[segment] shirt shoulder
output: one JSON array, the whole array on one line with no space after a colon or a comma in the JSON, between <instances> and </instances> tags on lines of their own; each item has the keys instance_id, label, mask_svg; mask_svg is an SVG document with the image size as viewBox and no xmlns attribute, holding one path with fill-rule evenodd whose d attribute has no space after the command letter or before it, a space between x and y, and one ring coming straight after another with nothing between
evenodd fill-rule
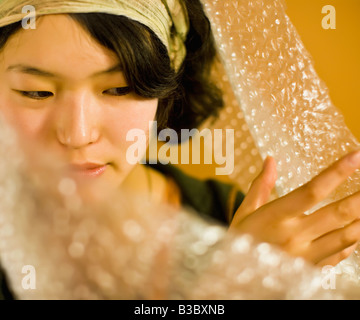
<instances>
[{"instance_id":1,"label":"shirt shoulder","mask_svg":"<svg viewBox=\"0 0 360 320\"><path fill-rule=\"evenodd\" d=\"M244 198L244 194L239 189L236 184L231 184L222 182L215 179L208 179L204 180L198 179L187 174L174 165L164 165L157 163L159 164L146 164L149 166L174 180L181 192L182 205L187 206L192 208L200 214L206 217L227 225L231 222L233 216L238 208L241 204Z\"/></svg>"}]
</instances>

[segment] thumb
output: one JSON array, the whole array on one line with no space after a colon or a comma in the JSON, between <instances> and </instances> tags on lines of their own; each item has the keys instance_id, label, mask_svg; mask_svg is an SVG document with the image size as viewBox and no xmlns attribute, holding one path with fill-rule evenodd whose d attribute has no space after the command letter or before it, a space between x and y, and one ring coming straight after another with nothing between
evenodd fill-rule
<instances>
[{"instance_id":1,"label":"thumb","mask_svg":"<svg viewBox=\"0 0 360 320\"><path fill-rule=\"evenodd\" d=\"M237 212L235 213L234 218L231 224L236 224L255 211L260 207L264 205L268 202L276 182L277 176L276 163L273 157L267 157L264 163L263 168L261 172L255 179L252 183L250 188L247 194Z\"/></svg>"}]
</instances>

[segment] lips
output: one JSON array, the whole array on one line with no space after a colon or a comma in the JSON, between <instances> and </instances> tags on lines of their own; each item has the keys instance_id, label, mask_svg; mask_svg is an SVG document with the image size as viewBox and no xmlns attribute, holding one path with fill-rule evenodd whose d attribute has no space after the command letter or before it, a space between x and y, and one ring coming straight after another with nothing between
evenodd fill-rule
<instances>
[{"instance_id":1,"label":"lips","mask_svg":"<svg viewBox=\"0 0 360 320\"><path fill-rule=\"evenodd\" d=\"M83 164L71 164L69 167L71 173L81 177L93 177L93 178L101 176L106 170L108 166L108 164L101 164L89 163L85 163Z\"/></svg>"}]
</instances>

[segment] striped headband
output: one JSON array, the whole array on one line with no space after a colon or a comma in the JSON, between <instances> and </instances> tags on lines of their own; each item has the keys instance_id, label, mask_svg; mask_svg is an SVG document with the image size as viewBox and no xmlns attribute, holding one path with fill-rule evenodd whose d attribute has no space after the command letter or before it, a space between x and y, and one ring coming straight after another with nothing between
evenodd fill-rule
<instances>
[{"instance_id":1,"label":"striped headband","mask_svg":"<svg viewBox=\"0 0 360 320\"><path fill-rule=\"evenodd\" d=\"M177 71L180 67L185 58L186 54L185 40L189 29L189 22L186 7L183 0L68 0L64 1L60 0L0 0L0 27L21 21L30 13L22 8L29 6L33 6L37 16L53 14L80 13L103 13L124 16L143 24L151 29L158 37L167 48L173 69Z\"/></svg>"}]
</instances>

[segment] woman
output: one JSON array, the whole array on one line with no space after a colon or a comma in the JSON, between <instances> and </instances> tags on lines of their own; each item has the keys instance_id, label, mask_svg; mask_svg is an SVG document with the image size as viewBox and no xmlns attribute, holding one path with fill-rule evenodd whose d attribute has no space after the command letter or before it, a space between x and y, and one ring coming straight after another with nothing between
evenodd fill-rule
<instances>
[{"instance_id":1,"label":"woman","mask_svg":"<svg viewBox=\"0 0 360 320\"><path fill-rule=\"evenodd\" d=\"M252 234L256 239L277 245L292 255L303 257L317 265L337 264L351 253L359 237L360 226L357 209L360 198L357 194L319 210L309 217L302 214L319 203L360 166L360 152L355 152L340 160L306 185L280 199L266 204L276 181L275 161L271 157L265 161L264 170L254 182L244 201L241 191L234 196L234 187L213 181L203 183L186 176L172 167L130 165L125 156L131 142L126 140L127 131L135 128L148 132L149 121L157 119L160 129L167 127L177 130L197 127L209 117L214 116L223 105L220 93L210 79L210 70L216 56L216 52L209 23L198 0L180 1L154 1L154 8L150 8L142 1L138 1L142 13L139 18L127 1L112 2L114 14L92 12L87 8L73 14L69 8L55 15L49 11L37 18L36 29L23 29L20 21L7 24L0 29L0 106L5 119L15 128L25 149L39 149L55 158L59 163L59 170L77 182L78 188L105 202L107 193L113 194L121 187L146 196L156 203L167 203L174 206L185 205L225 223L232 219L229 229ZM147 13L151 10L160 12L157 18L169 26L165 32L154 26L155 18ZM38 162L33 150L28 150L29 162ZM41 9L46 1L33 1ZM23 1L13 1L13 8L21 5ZM143 157L146 150L139 157Z\"/></svg>"}]
</instances>

